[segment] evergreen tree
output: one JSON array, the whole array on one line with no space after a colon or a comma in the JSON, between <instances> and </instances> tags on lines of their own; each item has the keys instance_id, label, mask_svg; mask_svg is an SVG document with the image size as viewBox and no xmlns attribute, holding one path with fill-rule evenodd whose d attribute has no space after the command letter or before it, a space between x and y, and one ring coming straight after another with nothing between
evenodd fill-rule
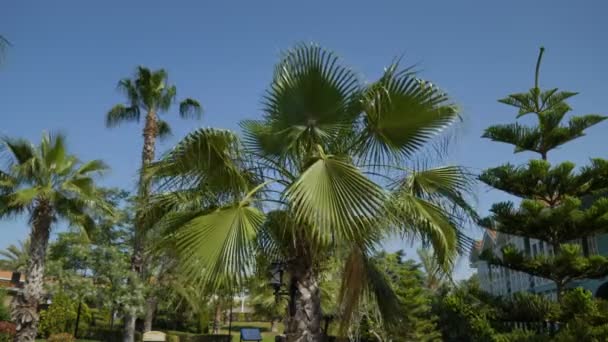
<instances>
[{"instance_id":1,"label":"evergreen tree","mask_svg":"<svg viewBox=\"0 0 608 342\"><path fill-rule=\"evenodd\" d=\"M517 119L533 113L537 122L533 127L517 123L492 126L485 130L484 138L513 145L516 153L525 151L537 153L541 158L531 160L525 165L517 166L509 163L485 170L479 177L481 181L492 187L522 199L518 206L511 201L496 203L492 206L490 216L480 221L481 226L507 234L525 237L525 250L521 251L510 245L502 249L501 255L495 255L490 250L483 251L482 258L493 264L551 280L555 283L559 300L565 288L575 280L589 278L600 278L608 275L608 258L595 255L589 256L585 238L608 230L608 198L604 197L608 184L608 161L601 159L592 159L587 167L577 168L571 161L554 164L549 163L549 153L556 148L585 135L585 130L605 120L605 116L595 114L570 117L567 123L563 123L571 108L566 101L578 93L559 90L555 88L543 90L539 87L539 71L544 49L541 47L537 62L534 87L527 92L510 95L498 101L518 109ZM531 255L529 238L537 239L551 252L546 255ZM582 239L582 247L574 243Z\"/></svg>"},{"instance_id":2,"label":"evergreen tree","mask_svg":"<svg viewBox=\"0 0 608 342\"><path fill-rule=\"evenodd\" d=\"M441 335L436 325L436 318L431 313L431 291L425 287L425 279L419 265L412 260L404 260L403 250L395 253L381 252L371 260L377 268L388 281L398 299L401 316L396 324L388 324L379 320L372 309L363 315L360 329L362 336L371 339L377 339L389 341L440 341Z\"/></svg>"}]
</instances>

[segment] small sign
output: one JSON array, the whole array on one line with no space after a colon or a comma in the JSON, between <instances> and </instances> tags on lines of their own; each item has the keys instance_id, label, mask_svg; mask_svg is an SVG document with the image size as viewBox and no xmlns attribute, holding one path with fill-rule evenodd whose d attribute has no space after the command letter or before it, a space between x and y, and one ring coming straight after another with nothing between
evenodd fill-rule
<instances>
[{"instance_id":1,"label":"small sign","mask_svg":"<svg viewBox=\"0 0 608 342\"><path fill-rule=\"evenodd\" d=\"M158 331L150 331L143 334L143 341L146 342L165 342L166 340L166 334L162 332Z\"/></svg>"},{"instance_id":2,"label":"small sign","mask_svg":"<svg viewBox=\"0 0 608 342\"><path fill-rule=\"evenodd\" d=\"M261 341L262 339L260 331L260 329L256 328L243 328L241 329L240 340L243 341Z\"/></svg>"}]
</instances>

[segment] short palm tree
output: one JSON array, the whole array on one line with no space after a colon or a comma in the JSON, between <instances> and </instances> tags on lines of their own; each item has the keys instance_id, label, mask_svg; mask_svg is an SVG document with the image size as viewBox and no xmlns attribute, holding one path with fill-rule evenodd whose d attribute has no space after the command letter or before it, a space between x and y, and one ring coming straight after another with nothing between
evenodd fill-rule
<instances>
[{"instance_id":1,"label":"short palm tree","mask_svg":"<svg viewBox=\"0 0 608 342\"><path fill-rule=\"evenodd\" d=\"M0 250L0 255L3 259L0 259L0 268L8 270L15 272L25 273L26 272L29 259L30 242L29 238L24 241L19 241L17 245L12 244L4 250Z\"/></svg>"},{"instance_id":2,"label":"short palm tree","mask_svg":"<svg viewBox=\"0 0 608 342\"><path fill-rule=\"evenodd\" d=\"M458 248L460 220L474 214L465 201L470 179L461 168L454 166L426 169L411 167L418 153L440 133L459 119L457 110L437 87L416 77L410 69L399 70L397 63L387 68L380 79L371 83L364 83L332 53L314 44L299 46L287 52L277 66L272 82L264 98L264 117L260 120L243 122L244 140L226 130L200 129L187 136L162 160L149 168L149 174L156 179L160 192L155 198L152 212L165 213L156 226L166 232L168 245L178 252L185 273L205 286L214 286L218 279L231 279L237 285L252 271L259 248L285 265L289 303L286 333L289 341L320 341L322 337L322 307L319 277L330 256L342 261L341 320L347 322L363 296L374 296L387 318L396 313L391 288L368 259L382 239L394 233L420 237L432 245L436 256L443 265L450 264Z\"/></svg>"},{"instance_id":3,"label":"short palm tree","mask_svg":"<svg viewBox=\"0 0 608 342\"><path fill-rule=\"evenodd\" d=\"M81 162L74 156L67 153L64 136L43 134L40 144L36 146L26 141L6 138L1 140L2 151L6 157L6 168L0 171L0 218L27 213L31 227L29 256L30 260L27 268L25 289L13 301L13 318L17 324L16 341L35 341L39 318L38 305L42 297L45 269L45 258L51 229L58 220L63 220L73 226L83 227L87 232L95 225L92 216L98 209L110 214L111 209L104 201L95 185L93 177L107 169L104 163L98 160Z\"/></svg>"},{"instance_id":4,"label":"short palm tree","mask_svg":"<svg viewBox=\"0 0 608 342\"><path fill-rule=\"evenodd\" d=\"M113 127L129 121L139 122L143 115L144 119L142 160L141 164L142 168L150 164L155 159L156 139L165 137L171 134L170 125L158 116L167 113L175 103L177 92L176 86L168 84L168 73L163 69L152 71L146 67L138 66L133 79L126 78L119 81L118 88L127 96L127 104L116 104L106 115L106 126ZM139 204L136 209L134 248L131 264L132 270L140 275L143 274L144 225L141 209L146 206L149 193L149 185L141 179L138 186ZM182 118L201 118L202 108L198 101L188 98L179 103L179 113ZM133 342L136 316L134 312L128 312L125 322L125 341ZM145 327L150 327L151 322L146 322Z\"/></svg>"}]
</instances>

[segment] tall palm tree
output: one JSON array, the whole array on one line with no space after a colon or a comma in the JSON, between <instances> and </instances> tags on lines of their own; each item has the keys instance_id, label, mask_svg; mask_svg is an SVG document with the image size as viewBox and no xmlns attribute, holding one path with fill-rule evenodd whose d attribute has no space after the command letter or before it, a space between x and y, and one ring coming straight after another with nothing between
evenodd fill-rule
<instances>
[{"instance_id":1,"label":"tall palm tree","mask_svg":"<svg viewBox=\"0 0 608 342\"><path fill-rule=\"evenodd\" d=\"M0 259L0 268L6 269L15 272L25 273L26 272L29 259L30 241L31 240L27 239L24 241L19 241L17 245L12 244L4 250L0 250L0 255L3 259Z\"/></svg>"},{"instance_id":2,"label":"tall palm tree","mask_svg":"<svg viewBox=\"0 0 608 342\"><path fill-rule=\"evenodd\" d=\"M126 78L119 81L118 88L127 96L127 104L116 104L106 115L106 127L114 127L128 121L138 122L144 114L143 145L141 167L143 168L151 163L155 159L156 139L166 137L172 133L169 124L160 118L160 114L167 113L175 103L177 92L176 86L168 84L168 73L163 69L152 71L144 66L138 66L133 79ZM149 185L141 177L138 187L139 201L136 214L134 246L131 264L131 269L142 277L144 258L143 256L145 225L141 209L145 207L148 201ZM200 118L202 111L200 104L195 100L188 98L179 103L179 113L182 118ZM125 321L125 341L133 342L136 316L134 312L128 312ZM156 301L149 297L147 310L153 310ZM145 324L146 330L150 330L151 321ZM146 317L153 317L153 315L146 315Z\"/></svg>"},{"instance_id":3,"label":"tall palm tree","mask_svg":"<svg viewBox=\"0 0 608 342\"><path fill-rule=\"evenodd\" d=\"M148 168L148 175L157 181L160 191L155 197L150 210L158 216L157 229L165 231L167 245L177 251L186 275L203 286L216 286L219 279L230 279L239 285L255 266L255 254L261 248L284 263L289 299L286 333L289 341L320 341L323 336L321 321L323 317L319 277L330 256L343 261L340 313L345 327L363 296L375 297L387 320L397 314L396 298L390 286L368 259L384 237L395 233L421 237L432 245L441 264L450 264L456 253L460 235L458 229L462 221L474 213L464 200L471 184L465 171L456 166L422 169L409 167L426 145L432 144L436 136L459 119L457 110L437 87L416 77L411 69L400 70L397 64L392 64L376 82L364 83L332 53L312 44L299 46L287 52L277 66L272 82L264 98L263 116L261 120L243 122L244 140L225 130L200 129L187 136L162 160Z\"/></svg>"},{"instance_id":4,"label":"tall palm tree","mask_svg":"<svg viewBox=\"0 0 608 342\"><path fill-rule=\"evenodd\" d=\"M51 135L44 133L40 143L36 146L24 140L5 138L1 140L1 147L6 158L6 168L0 171L0 218L27 213L31 226L29 255L30 259L27 269L25 289L13 300L13 318L17 325L16 341L35 341L39 317L37 310L39 302L42 298L45 268L45 258L51 229L57 221L62 220L71 225L81 227L90 232L94 225L92 215L99 211L111 213L111 208L106 204L95 185L93 177L106 170L106 166L100 159L82 163L74 156L67 153L64 135Z\"/></svg>"}]
</instances>

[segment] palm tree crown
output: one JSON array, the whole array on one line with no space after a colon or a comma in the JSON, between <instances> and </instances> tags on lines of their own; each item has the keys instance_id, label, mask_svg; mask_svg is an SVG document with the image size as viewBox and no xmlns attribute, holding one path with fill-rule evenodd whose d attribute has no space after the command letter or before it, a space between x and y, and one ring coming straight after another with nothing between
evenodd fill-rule
<instances>
[{"instance_id":1,"label":"palm tree crown","mask_svg":"<svg viewBox=\"0 0 608 342\"><path fill-rule=\"evenodd\" d=\"M114 127L124 122L131 121L139 122L143 110L144 114L151 112L157 114L166 113L176 101L177 90L176 86L167 84L168 78L167 72L163 69L153 71L142 66L139 66L133 79L126 78L119 81L118 88L127 96L127 104L117 104L107 113L106 120L107 127ZM181 118L200 118L202 112L202 108L199 102L193 99L187 98L179 103L179 113ZM163 120L156 118L156 127L154 136L165 137L171 133L170 125Z\"/></svg>"},{"instance_id":2,"label":"palm tree crown","mask_svg":"<svg viewBox=\"0 0 608 342\"><path fill-rule=\"evenodd\" d=\"M38 147L26 141L7 138L2 140L3 150L7 155L7 168L0 172L0 217L19 214L27 211L33 221L37 210L42 205L48 206L53 221L64 219L70 224L89 230L94 224L91 210L111 210L103 201L95 185L93 177L102 173L107 170L107 166L100 160L94 160L87 162L81 162L74 156L67 153L64 136L44 134Z\"/></svg>"},{"instance_id":3,"label":"palm tree crown","mask_svg":"<svg viewBox=\"0 0 608 342\"><path fill-rule=\"evenodd\" d=\"M262 247L265 253L281 259L288 265L293 292L288 334L305 326L310 330L299 334L318 336L321 303L317 280L320 268L331 254L344 260L342 298L351 312L361 296L372 293L381 298L390 290L367 259L383 238L392 233L416 235L431 243L441 263L447 267L453 259L459 242L465 242L458 230L463 220L475 214L464 200L470 185L468 175L456 165L423 170L411 166L416 153L459 118L457 110L437 87L416 77L411 69L400 70L397 64L391 65L379 80L368 84L363 82L332 53L314 44L299 46L287 52L277 66L272 82L264 98L262 120L243 121L244 140L227 131L201 129L192 133L178 144L163 160L152 165L149 173L155 176L162 192L156 196L156 209L162 206L167 214L156 225L168 232L170 246L180 254L185 273L210 285L229 278L237 282L252 271L255 251Z\"/></svg>"}]
</instances>

